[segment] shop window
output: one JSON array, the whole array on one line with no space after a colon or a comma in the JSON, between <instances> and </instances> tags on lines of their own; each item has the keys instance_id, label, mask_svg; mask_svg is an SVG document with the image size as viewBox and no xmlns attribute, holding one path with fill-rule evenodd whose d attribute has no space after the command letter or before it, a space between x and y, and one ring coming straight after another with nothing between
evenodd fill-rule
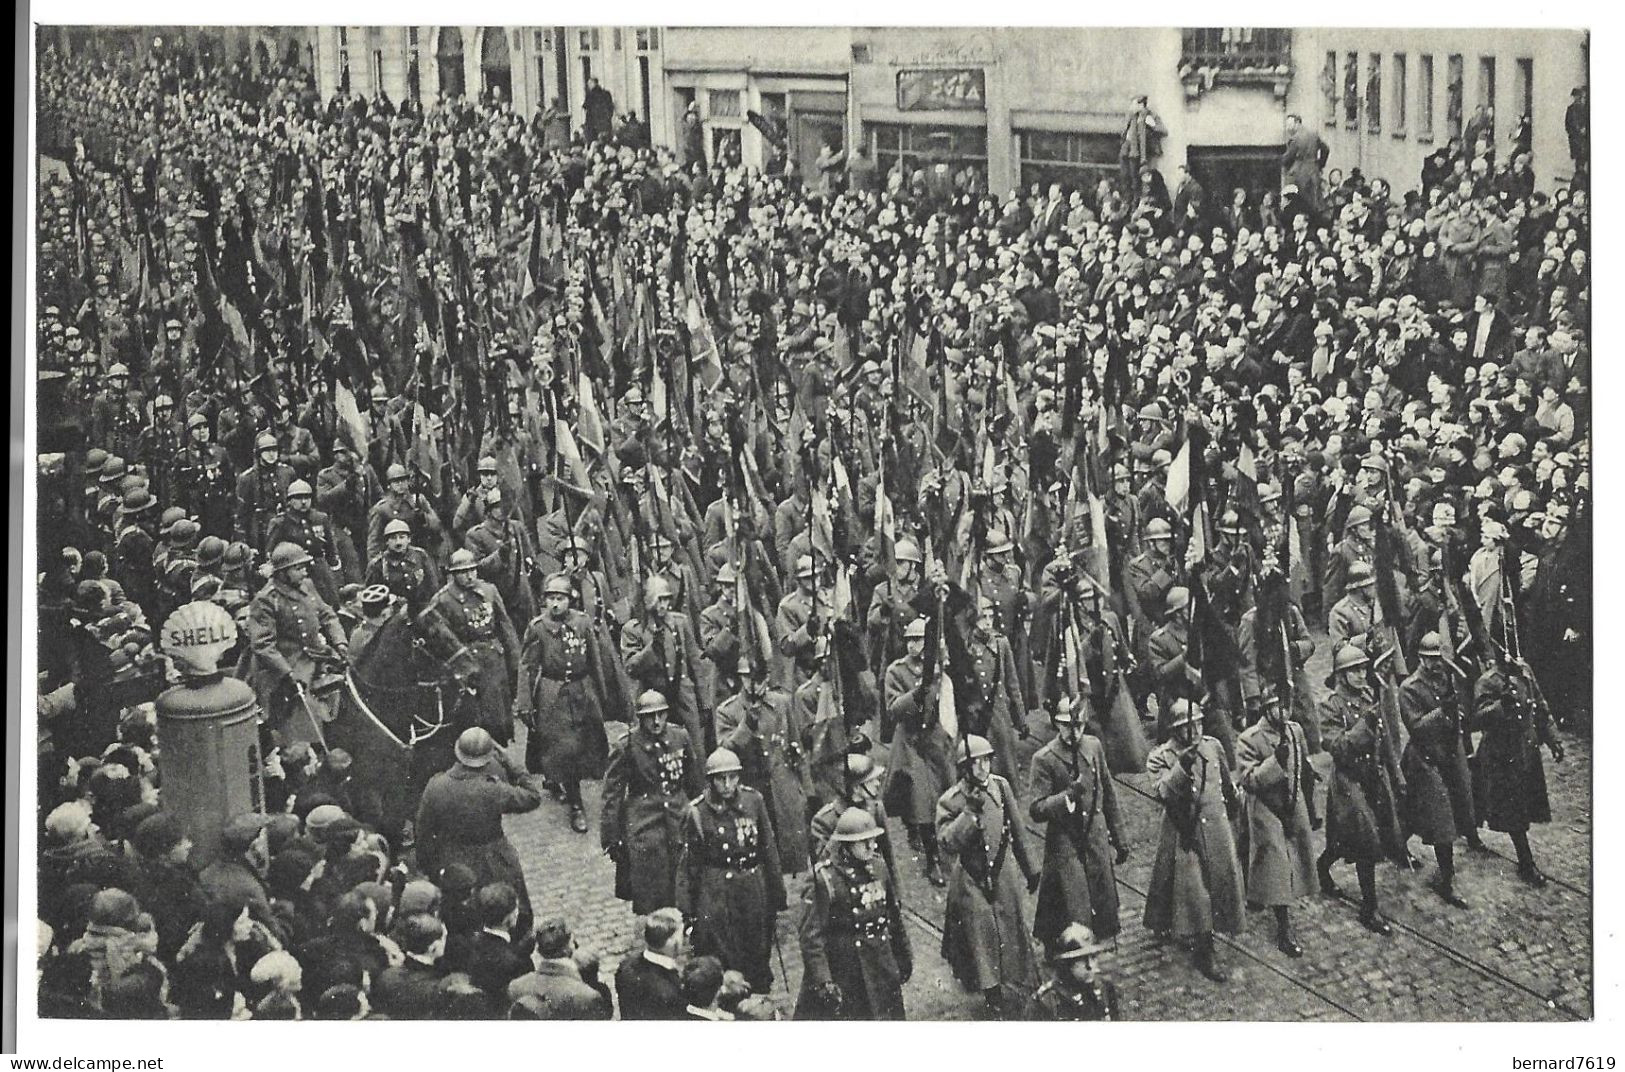
<instances>
[{"instance_id":1,"label":"shop window","mask_svg":"<svg viewBox=\"0 0 1625 1072\"><path fill-rule=\"evenodd\" d=\"M900 164L911 173L938 161L946 162L957 172L968 169L976 179L977 189L985 189L987 169L987 136L985 127L957 127L935 128L925 126L875 123L867 127L873 158L880 174L887 175Z\"/></svg>"},{"instance_id":2,"label":"shop window","mask_svg":"<svg viewBox=\"0 0 1625 1072\"><path fill-rule=\"evenodd\" d=\"M1017 131L1021 189L1028 190L1036 183L1046 191L1051 184L1059 183L1065 192L1081 191L1089 205L1095 208L1095 192L1101 178L1114 178L1118 173L1119 137L1115 134L1039 131Z\"/></svg>"},{"instance_id":3,"label":"shop window","mask_svg":"<svg viewBox=\"0 0 1625 1072\"><path fill-rule=\"evenodd\" d=\"M736 90L713 90L707 91L708 118L741 118L743 114L741 104L741 93Z\"/></svg>"}]
</instances>

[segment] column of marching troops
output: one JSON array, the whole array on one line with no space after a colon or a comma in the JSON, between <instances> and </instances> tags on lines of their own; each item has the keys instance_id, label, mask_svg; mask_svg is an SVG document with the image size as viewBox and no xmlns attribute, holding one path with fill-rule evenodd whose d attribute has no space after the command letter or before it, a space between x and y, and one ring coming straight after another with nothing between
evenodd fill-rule
<instances>
[{"instance_id":1,"label":"column of marching troops","mask_svg":"<svg viewBox=\"0 0 1625 1072\"><path fill-rule=\"evenodd\" d=\"M1583 629L1566 531L1585 518L1588 482L1573 408L1587 377L1571 303L1589 302L1583 254L1566 258L1582 195L1545 232L1560 264L1518 316L1553 327L1514 358L1491 267L1464 268L1478 305L1439 321L1467 341L1421 343L1432 325L1402 281L1385 294L1363 268L1375 214L1362 187L1336 207L1299 203L1265 246L1239 221L1217 229L1210 248L1287 261L1282 283L1319 295L1275 371L1207 260L1200 228L1169 219L1147 198L1112 225L1011 198L1003 211L905 187L796 204L796 228L864 217L833 241L777 250L779 274L717 314L733 333L690 362L654 345L622 376L603 366L561 385L569 340L581 341L581 264L571 264L506 408L513 423L432 474L423 463L440 416L377 379L339 423L330 384L299 377L281 347L253 386L204 376L199 312L169 318L146 348L128 268L70 201L91 196L79 175L50 189L42 219L42 357L84 439L41 516L54 559L42 561L42 629L91 638L111 681L164 669L150 625L191 600L214 601L239 618L241 669L260 697L271 763L349 771L352 757L318 746L326 707L360 662L404 631L447 684L437 726L449 768L429 780L410 824L383 817L359 762L351 812L437 882L460 868L514 889L492 901L486 931L531 932L531 900L501 817L557 796L575 834L594 833L581 783L603 780L596 835L615 866L615 893L646 919L644 964L664 970L684 946L763 992L772 984L777 918L793 904L804 961L798 1016L900 1018L913 960L898 885L898 829L947 904L941 951L959 982L999 1017L1110 1018L1119 1010L1096 961L1122 931L1115 870L1135 851L1154 855L1143 925L1190 947L1204 976L1227 979L1215 937L1240 931L1247 905L1272 908L1280 954L1302 957L1290 910L1353 864L1364 928L1385 935L1375 868L1415 868L1409 837L1434 849L1437 895L1462 908L1453 847L1485 826L1511 836L1523 880L1542 885L1527 831L1550 817L1540 748L1563 758L1545 695L1577 661L1513 599L1527 591ZM656 158L571 145L559 170L596 180L563 197L580 259L613 248L618 228L640 224L621 193L662 174ZM735 265L711 226L758 211L783 189L719 164L712 184L685 187L720 258L689 263L715 294ZM911 284L924 312L899 313L859 263L864 243L899 244L919 241ZM1155 846L1130 844L1117 789L1135 774L1163 811ZM95 755L124 728L62 714L49 725L57 757ZM1496 171L1462 165L1463 189L1434 203L1495 217ZM709 360L722 366L685 439L672 400ZM942 221L972 229L989 255L942 263ZM70 649L41 636L46 678L73 679ZM928 336L927 388L913 385L911 338ZM1117 397L1105 385L1125 349L1139 370ZM244 851L266 835L246 816L226 837ZM755 336L776 301L784 325L776 347ZM1313 682L1306 669L1319 644L1329 646L1330 678ZM323 121L342 131L366 115L337 107ZM711 1019L703 972L689 1011ZM1236 433L1238 410L1259 417L1256 437ZM68 812L46 831L82 838ZM567 458L568 423L590 459ZM1022 771L1021 742L1045 738ZM548 949L570 945L544 920ZM188 239L181 261L209 261Z\"/></svg>"}]
</instances>

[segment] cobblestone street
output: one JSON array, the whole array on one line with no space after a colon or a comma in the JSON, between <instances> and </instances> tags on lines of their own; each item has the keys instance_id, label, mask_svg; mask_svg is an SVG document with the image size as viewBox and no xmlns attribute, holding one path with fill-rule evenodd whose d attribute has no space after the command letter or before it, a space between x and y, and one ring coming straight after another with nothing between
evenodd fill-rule
<instances>
[{"instance_id":1,"label":"cobblestone street","mask_svg":"<svg viewBox=\"0 0 1625 1072\"><path fill-rule=\"evenodd\" d=\"M1291 961L1276 950L1270 916L1251 912L1245 932L1224 942L1233 980L1218 987L1196 973L1187 949L1158 943L1140 922L1162 814L1141 775L1118 778L1119 798L1133 856L1118 872L1123 928L1116 950L1102 962L1120 985L1125 1015L1142 1020L1553 1021L1588 1019L1592 1014L1590 742L1565 735L1566 762L1546 765L1554 822L1533 828L1530 841L1551 883L1537 891L1519 880L1509 838L1484 830L1488 854L1471 853L1457 842L1458 890L1470 904L1466 911L1449 907L1427 887L1435 872L1431 851L1411 841L1422 868L1409 875L1392 866L1378 868L1378 884L1383 910L1395 927L1391 937L1373 936L1359 925L1352 868L1337 868L1345 898L1308 897L1292 912L1304 958ZM635 920L627 904L612 897L613 866L598 846L598 784L585 788L593 829L585 836L569 831L565 807L550 799L537 812L508 820L540 917L556 912L570 921L583 948L599 952L606 977L620 958L636 949ZM891 826L916 967L904 995L912 1019L965 1020L981 1015L981 1000L958 987L940 953L944 893L930 886L899 822ZM795 924L800 878L788 880L792 907L779 921L775 999L788 1017L802 976ZM1020 745L1022 771L1041 741L1037 735ZM1315 681L1324 677L1323 653L1310 663ZM1330 757L1320 755L1316 769L1327 771Z\"/></svg>"}]
</instances>

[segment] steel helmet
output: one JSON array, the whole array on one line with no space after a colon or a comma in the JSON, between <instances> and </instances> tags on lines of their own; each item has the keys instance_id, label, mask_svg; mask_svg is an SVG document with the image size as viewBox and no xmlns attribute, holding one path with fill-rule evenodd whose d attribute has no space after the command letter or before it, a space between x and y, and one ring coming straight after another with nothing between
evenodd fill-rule
<instances>
[{"instance_id":1,"label":"steel helmet","mask_svg":"<svg viewBox=\"0 0 1625 1072\"><path fill-rule=\"evenodd\" d=\"M1363 561L1356 561L1349 566L1345 588L1350 589L1369 587L1376 584L1371 566Z\"/></svg>"},{"instance_id":2,"label":"steel helmet","mask_svg":"<svg viewBox=\"0 0 1625 1072\"><path fill-rule=\"evenodd\" d=\"M846 757L846 777L849 784L856 785L867 783L881 777L885 771L885 767L877 763L869 754L853 753Z\"/></svg>"},{"instance_id":3,"label":"steel helmet","mask_svg":"<svg viewBox=\"0 0 1625 1072\"><path fill-rule=\"evenodd\" d=\"M1439 657L1444 655L1444 651L1441 636L1437 631L1430 631L1422 637L1418 649L1418 654L1422 656L1430 656Z\"/></svg>"},{"instance_id":4,"label":"steel helmet","mask_svg":"<svg viewBox=\"0 0 1625 1072\"><path fill-rule=\"evenodd\" d=\"M640 716L669 711L669 704L664 694L657 690L646 690L639 695L636 702L636 714Z\"/></svg>"},{"instance_id":5,"label":"steel helmet","mask_svg":"<svg viewBox=\"0 0 1625 1072\"><path fill-rule=\"evenodd\" d=\"M261 433L256 437L255 446L256 452L261 452L278 449L278 443L276 437L269 433Z\"/></svg>"},{"instance_id":6,"label":"steel helmet","mask_svg":"<svg viewBox=\"0 0 1625 1072\"><path fill-rule=\"evenodd\" d=\"M274 572L280 572L297 565L307 564L313 561L312 557L308 554L304 548L295 543L285 541L276 545L270 556L270 563Z\"/></svg>"},{"instance_id":7,"label":"steel helmet","mask_svg":"<svg viewBox=\"0 0 1625 1072\"><path fill-rule=\"evenodd\" d=\"M1277 501L1282 497L1282 491L1281 487L1272 483L1263 485L1259 489L1259 500L1261 504Z\"/></svg>"},{"instance_id":8,"label":"steel helmet","mask_svg":"<svg viewBox=\"0 0 1625 1072\"><path fill-rule=\"evenodd\" d=\"M732 564L724 562L718 570L715 577L715 583L722 585L728 585L735 584L738 579L738 575Z\"/></svg>"},{"instance_id":9,"label":"steel helmet","mask_svg":"<svg viewBox=\"0 0 1625 1072\"><path fill-rule=\"evenodd\" d=\"M1239 513L1233 509L1224 511L1219 524L1219 532L1229 534L1244 534L1246 530L1242 523Z\"/></svg>"},{"instance_id":10,"label":"steel helmet","mask_svg":"<svg viewBox=\"0 0 1625 1072\"><path fill-rule=\"evenodd\" d=\"M1085 720L1080 713L1081 704L1066 696L1062 696L1058 701L1051 717L1052 722L1067 723L1080 726Z\"/></svg>"},{"instance_id":11,"label":"steel helmet","mask_svg":"<svg viewBox=\"0 0 1625 1072\"><path fill-rule=\"evenodd\" d=\"M568 575L563 573L554 573L548 576L544 586L544 595L550 595L559 594L569 596L574 596L574 586Z\"/></svg>"},{"instance_id":12,"label":"steel helmet","mask_svg":"<svg viewBox=\"0 0 1625 1072\"><path fill-rule=\"evenodd\" d=\"M885 833L868 811L857 807L849 807L843 811L837 821L830 840L834 842L847 843L871 840L881 836Z\"/></svg>"},{"instance_id":13,"label":"steel helmet","mask_svg":"<svg viewBox=\"0 0 1625 1072\"><path fill-rule=\"evenodd\" d=\"M1334 672L1341 672L1345 670L1369 664L1370 660L1362 647L1354 644L1348 644L1338 650L1333 661Z\"/></svg>"},{"instance_id":14,"label":"steel helmet","mask_svg":"<svg viewBox=\"0 0 1625 1072\"><path fill-rule=\"evenodd\" d=\"M476 726L464 730L458 738L455 745L455 755L458 762L465 766L476 768L484 767L492 761L496 748L496 744L490 733L484 728Z\"/></svg>"},{"instance_id":15,"label":"steel helmet","mask_svg":"<svg viewBox=\"0 0 1625 1072\"><path fill-rule=\"evenodd\" d=\"M956 751L956 759L962 765L974 759L994 755L994 749L988 740L981 736L972 734L965 737L958 745Z\"/></svg>"},{"instance_id":16,"label":"steel helmet","mask_svg":"<svg viewBox=\"0 0 1625 1072\"><path fill-rule=\"evenodd\" d=\"M922 639L926 636L927 622L925 618L920 617L909 623L904 632L904 639L913 639L917 638Z\"/></svg>"},{"instance_id":17,"label":"steel helmet","mask_svg":"<svg viewBox=\"0 0 1625 1072\"><path fill-rule=\"evenodd\" d=\"M638 405L644 403L644 394L641 388L636 385L631 385L622 396L622 402L629 405Z\"/></svg>"},{"instance_id":18,"label":"steel helmet","mask_svg":"<svg viewBox=\"0 0 1625 1072\"><path fill-rule=\"evenodd\" d=\"M705 766L705 773L707 777L728 773L737 773L742 771L742 765L736 753L726 747L719 747L708 756Z\"/></svg>"},{"instance_id":19,"label":"steel helmet","mask_svg":"<svg viewBox=\"0 0 1625 1072\"><path fill-rule=\"evenodd\" d=\"M115 484L124 476L127 470L126 462L122 457L115 455L109 455L105 460L97 482L107 484Z\"/></svg>"},{"instance_id":20,"label":"steel helmet","mask_svg":"<svg viewBox=\"0 0 1625 1072\"><path fill-rule=\"evenodd\" d=\"M173 409L175 405L174 399L169 394L159 394L154 400L152 405L154 410L167 409Z\"/></svg>"},{"instance_id":21,"label":"steel helmet","mask_svg":"<svg viewBox=\"0 0 1625 1072\"><path fill-rule=\"evenodd\" d=\"M410 479L410 473L404 465L396 463L389 466L386 472L386 483L392 483L396 481Z\"/></svg>"},{"instance_id":22,"label":"steel helmet","mask_svg":"<svg viewBox=\"0 0 1625 1072\"><path fill-rule=\"evenodd\" d=\"M187 514L185 508L178 506L171 506L163 511L160 517L159 528L161 532L166 532L177 522L186 518Z\"/></svg>"},{"instance_id":23,"label":"steel helmet","mask_svg":"<svg viewBox=\"0 0 1625 1072\"><path fill-rule=\"evenodd\" d=\"M391 395L385 386L379 384L375 384L370 391L370 397L373 402L387 402Z\"/></svg>"},{"instance_id":24,"label":"steel helmet","mask_svg":"<svg viewBox=\"0 0 1625 1072\"><path fill-rule=\"evenodd\" d=\"M1011 551L1014 545L1008 535L1003 530L993 529L988 532L985 554L999 554Z\"/></svg>"},{"instance_id":25,"label":"steel helmet","mask_svg":"<svg viewBox=\"0 0 1625 1072\"><path fill-rule=\"evenodd\" d=\"M1191 596L1188 588L1181 586L1175 586L1169 589L1166 599L1166 608L1169 613L1185 609L1189 606Z\"/></svg>"},{"instance_id":26,"label":"steel helmet","mask_svg":"<svg viewBox=\"0 0 1625 1072\"><path fill-rule=\"evenodd\" d=\"M1199 723L1202 719L1202 713L1199 705L1185 697L1174 700L1170 706L1170 714L1169 727L1173 728L1192 723Z\"/></svg>"},{"instance_id":27,"label":"steel helmet","mask_svg":"<svg viewBox=\"0 0 1625 1072\"><path fill-rule=\"evenodd\" d=\"M1164 420L1164 414L1162 408L1158 402L1152 401L1143 406L1138 412L1138 419L1142 420L1155 421L1160 422Z\"/></svg>"},{"instance_id":28,"label":"steel helmet","mask_svg":"<svg viewBox=\"0 0 1625 1072\"><path fill-rule=\"evenodd\" d=\"M916 564L923 564L923 559L919 547L911 540L905 538L897 541L894 550L894 559L899 562L912 562Z\"/></svg>"},{"instance_id":29,"label":"steel helmet","mask_svg":"<svg viewBox=\"0 0 1625 1072\"><path fill-rule=\"evenodd\" d=\"M665 578L657 575L649 577L644 587L645 602L651 604L658 598L670 598L674 597L674 591L669 581Z\"/></svg>"},{"instance_id":30,"label":"steel helmet","mask_svg":"<svg viewBox=\"0 0 1625 1072\"><path fill-rule=\"evenodd\" d=\"M477 560L473 552L465 548L458 548L450 557L448 568L448 572L462 572L477 569Z\"/></svg>"},{"instance_id":31,"label":"steel helmet","mask_svg":"<svg viewBox=\"0 0 1625 1072\"><path fill-rule=\"evenodd\" d=\"M1074 922L1066 927L1059 936L1049 959L1056 963L1062 962L1096 954L1108 948L1109 944L1096 938L1094 932L1086 924Z\"/></svg>"},{"instance_id":32,"label":"steel helmet","mask_svg":"<svg viewBox=\"0 0 1625 1072\"><path fill-rule=\"evenodd\" d=\"M296 479L290 483L285 496L290 499L297 497L311 498L314 494L312 486L303 479Z\"/></svg>"},{"instance_id":33,"label":"steel helmet","mask_svg":"<svg viewBox=\"0 0 1625 1072\"><path fill-rule=\"evenodd\" d=\"M1357 504L1350 509L1345 522L1345 528L1350 529L1372 523L1374 519L1371 510L1362 504Z\"/></svg>"},{"instance_id":34,"label":"steel helmet","mask_svg":"<svg viewBox=\"0 0 1625 1072\"><path fill-rule=\"evenodd\" d=\"M224 557L227 545L225 541L217 536L211 535L204 537L199 544L197 550L198 561L200 565L212 565L220 562Z\"/></svg>"},{"instance_id":35,"label":"steel helmet","mask_svg":"<svg viewBox=\"0 0 1625 1072\"><path fill-rule=\"evenodd\" d=\"M107 463L109 456L107 451L99 447L90 449L86 454L83 471L86 476L99 474Z\"/></svg>"},{"instance_id":36,"label":"steel helmet","mask_svg":"<svg viewBox=\"0 0 1625 1072\"><path fill-rule=\"evenodd\" d=\"M108 370L105 377L109 380L119 378L129 379L130 375L130 371L126 365L122 363L114 363Z\"/></svg>"},{"instance_id":37,"label":"steel helmet","mask_svg":"<svg viewBox=\"0 0 1625 1072\"><path fill-rule=\"evenodd\" d=\"M397 518L392 520L387 523L384 529L384 535L386 538L399 534L411 534L411 526L406 520Z\"/></svg>"},{"instance_id":38,"label":"steel helmet","mask_svg":"<svg viewBox=\"0 0 1625 1072\"><path fill-rule=\"evenodd\" d=\"M482 473L494 473L498 472L498 466L496 458L488 455L480 458L477 465L477 472Z\"/></svg>"},{"instance_id":39,"label":"steel helmet","mask_svg":"<svg viewBox=\"0 0 1625 1072\"><path fill-rule=\"evenodd\" d=\"M796 574L797 578L810 577L815 575L815 569L813 557L809 554L805 554L798 557L796 564Z\"/></svg>"},{"instance_id":40,"label":"steel helmet","mask_svg":"<svg viewBox=\"0 0 1625 1072\"><path fill-rule=\"evenodd\" d=\"M188 417L187 424L187 428L190 429L200 427L206 427L209 423L207 415L201 412L194 412Z\"/></svg>"},{"instance_id":41,"label":"steel helmet","mask_svg":"<svg viewBox=\"0 0 1625 1072\"><path fill-rule=\"evenodd\" d=\"M1144 532L1144 537L1149 540L1170 540L1172 536L1171 526L1164 518L1154 517L1147 522Z\"/></svg>"},{"instance_id":42,"label":"steel helmet","mask_svg":"<svg viewBox=\"0 0 1625 1072\"><path fill-rule=\"evenodd\" d=\"M1168 450L1159 448L1153 452L1151 460L1154 467L1161 468L1171 467L1172 455Z\"/></svg>"},{"instance_id":43,"label":"steel helmet","mask_svg":"<svg viewBox=\"0 0 1625 1072\"><path fill-rule=\"evenodd\" d=\"M141 512L156 506L157 501L145 487L135 487L123 494L122 509L127 512Z\"/></svg>"}]
</instances>

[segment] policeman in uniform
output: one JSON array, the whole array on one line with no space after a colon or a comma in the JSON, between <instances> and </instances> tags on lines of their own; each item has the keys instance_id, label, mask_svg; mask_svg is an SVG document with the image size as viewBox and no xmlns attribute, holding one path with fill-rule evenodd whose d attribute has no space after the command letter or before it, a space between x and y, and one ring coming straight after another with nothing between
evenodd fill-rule
<instances>
[{"instance_id":1,"label":"policeman in uniform","mask_svg":"<svg viewBox=\"0 0 1625 1072\"><path fill-rule=\"evenodd\" d=\"M294 470L280 461L280 451L275 436L262 432L255 440L256 459L252 467L240 474L237 480L234 538L259 551L267 551L270 525L286 498L287 490L296 477Z\"/></svg>"},{"instance_id":2,"label":"policeman in uniform","mask_svg":"<svg viewBox=\"0 0 1625 1072\"><path fill-rule=\"evenodd\" d=\"M1109 948L1109 943L1100 939L1083 923L1073 923L1062 932L1049 957L1053 975L1033 996L1025 1019L1040 1022L1113 1021L1119 1019L1119 1000L1116 986L1098 975L1097 957Z\"/></svg>"},{"instance_id":3,"label":"policeman in uniform","mask_svg":"<svg viewBox=\"0 0 1625 1072\"><path fill-rule=\"evenodd\" d=\"M444 535L442 522L424 495L411 491L412 481L411 474L404 465L397 463L389 466L386 475L387 490L382 499L372 507L368 515L367 530L367 551L369 559L382 551L386 536L386 528L391 521L402 520L407 522L412 532L419 534L432 553L438 548Z\"/></svg>"},{"instance_id":4,"label":"policeman in uniform","mask_svg":"<svg viewBox=\"0 0 1625 1072\"><path fill-rule=\"evenodd\" d=\"M394 519L385 524L385 546L369 563L365 579L367 585L383 584L395 595L405 600L414 615L422 610L440 587L440 579L434 563L426 551L411 542L412 531L409 523L403 519Z\"/></svg>"},{"instance_id":5,"label":"policeman in uniform","mask_svg":"<svg viewBox=\"0 0 1625 1072\"><path fill-rule=\"evenodd\" d=\"M541 773L559 786L570 809L571 829L584 834L588 829L580 791L580 780L601 778L608 757L603 715L611 671L589 616L571 606L575 590L568 576L557 572L544 583L544 611L529 623L523 639L516 713L529 729L526 752L526 768Z\"/></svg>"},{"instance_id":6,"label":"policeman in uniform","mask_svg":"<svg viewBox=\"0 0 1625 1072\"><path fill-rule=\"evenodd\" d=\"M742 972L756 993L770 993L772 983L771 959L776 914L787 906L773 824L763 794L743 784L740 758L728 748L718 748L706 759L707 790L691 803L683 821L677 880L677 907L695 923L693 949L699 954L716 956L726 968Z\"/></svg>"},{"instance_id":7,"label":"policeman in uniform","mask_svg":"<svg viewBox=\"0 0 1625 1072\"><path fill-rule=\"evenodd\" d=\"M701 767L688 733L682 727L668 724L669 706L663 694L649 689L637 697L635 712L636 725L613 746L604 781L600 844L616 865L615 896L631 902L633 913L644 915L676 904L678 859L689 800L704 788Z\"/></svg>"},{"instance_id":8,"label":"policeman in uniform","mask_svg":"<svg viewBox=\"0 0 1625 1072\"><path fill-rule=\"evenodd\" d=\"M301 478L289 483L286 495L287 508L273 518L267 531L270 547L288 541L302 547L312 558L309 568L311 579L319 594L332 606L338 603L338 576L342 572L330 517L323 511L312 508L314 491L310 484Z\"/></svg>"},{"instance_id":9,"label":"policeman in uniform","mask_svg":"<svg viewBox=\"0 0 1625 1072\"><path fill-rule=\"evenodd\" d=\"M256 594L248 607L247 624L251 678L272 730L288 740L319 740L309 693L321 662L342 662L348 653L348 643L336 613L320 596L307 575L312 556L295 543L281 543L271 551L272 581Z\"/></svg>"},{"instance_id":10,"label":"policeman in uniform","mask_svg":"<svg viewBox=\"0 0 1625 1072\"><path fill-rule=\"evenodd\" d=\"M1032 757L1029 778L1031 819L1045 826L1045 845L1033 934L1050 949L1077 920L1089 920L1095 933L1106 939L1120 931L1119 902L1115 884L1115 866L1127 860L1128 848L1105 750L1099 738L1085 732L1079 704L1063 696L1051 718L1057 734Z\"/></svg>"},{"instance_id":11,"label":"policeman in uniform","mask_svg":"<svg viewBox=\"0 0 1625 1072\"><path fill-rule=\"evenodd\" d=\"M518 639L499 592L491 585L478 577L475 556L464 548L452 554L448 570L450 578L418 618L431 649L446 661L448 674L462 687L456 707L451 713L452 724L459 728L482 726L503 747L511 740L513 724L513 695L521 653Z\"/></svg>"},{"instance_id":12,"label":"policeman in uniform","mask_svg":"<svg viewBox=\"0 0 1625 1072\"><path fill-rule=\"evenodd\" d=\"M817 863L804 891L799 930L803 961L803 978L795 1012L796 1019L905 1020L902 987L912 975L912 948L903 922L894 871L883 851L884 827L869 810L849 805L831 825L828 854Z\"/></svg>"}]
</instances>

